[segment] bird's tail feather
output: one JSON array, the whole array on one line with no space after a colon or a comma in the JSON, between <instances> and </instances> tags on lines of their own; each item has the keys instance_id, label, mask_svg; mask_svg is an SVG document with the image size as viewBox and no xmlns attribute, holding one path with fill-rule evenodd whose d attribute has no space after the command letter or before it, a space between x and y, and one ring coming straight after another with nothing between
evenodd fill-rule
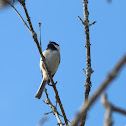
<instances>
[{"instance_id":1,"label":"bird's tail feather","mask_svg":"<svg viewBox=\"0 0 126 126\"><path fill-rule=\"evenodd\" d=\"M36 98L40 99L45 88L45 86L47 82L48 81L44 80L41 82L41 84L35 96Z\"/></svg>"}]
</instances>

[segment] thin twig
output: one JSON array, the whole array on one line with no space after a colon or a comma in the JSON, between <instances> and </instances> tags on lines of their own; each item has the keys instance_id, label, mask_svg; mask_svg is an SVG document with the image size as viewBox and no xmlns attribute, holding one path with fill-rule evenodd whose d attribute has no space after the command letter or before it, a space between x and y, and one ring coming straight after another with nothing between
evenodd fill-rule
<instances>
[{"instance_id":1,"label":"thin twig","mask_svg":"<svg viewBox=\"0 0 126 126\"><path fill-rule=\"evenodd\" d=\"M41 50L42 50L41 39L41 23L39 23L39 38Z\"/></svg>"},{"instance_id":2,"label":"thin twig","mask_svg":"<svg viewBox=\"0 0 126 126\"><path fill-rule=\"evenodd\" d=\"M85 25L84 22L80 16L78 16L78 17L83 25Z\"/></svg>"},{"instance_id":3,"label":"thin twig","mask_svg":"<svg viewBox=\"0 0 126 126\"><path fill-rule=\"evenodd\" d=\"M47 65L45 61L45 59L42 53L42 51L37 38L37 35L33 28L29 15L26 7L25 2L20 4L22 4L22 5L27 18L27 20L29 24L31 30L30 33L31 33L34 40L34 42L35 42L39 52L44 64L43 64L46 71L49 77L51 84L52 82L54 93L55 91L56 98L59 104L59 106L61 110L65 124L66 125L68 125L68 123L66 115L62 104L60 98L58 94L58 92L56 88L55 84L49 71Z\"/></svg>"},{"instance_id":4,"label":"thin twig","mask_svg":"<svg viewBox=\"0 0 126 126\"><path fill-rule=\"evenodd\" d=\"M93 25L97 22L95 20L93 23L89 24L89 26Z\"/></svg>"},{"instance_id":5,"label":"thin twig","mask_svg":"<svg viewBox=\"0 0 126 126\"><path fill-rule=\"evenodd\" d=\"M45 93L46 93L46 101L43 102L49 105L52 110L52 111L48 113L49 114L49 113L53 113L55 116L58 122L59 126L63 126L63 123L61 121L59 116L59 112L57 110L57 108L54 105L53 106L48 96L47 89L45 89ZM48 114L46 113L46 114Z\"/></svg>"},{"instance_id":6,"label":"thin twig","mask_svg":"<svg viewBox=\"0 0 126 126\"><path fill-rule=\"evenodd\" d=\"M84 118L85 115L87 111L93 104L102 92L112 83L109 83L113 81L111 80L114 80L117 76L119 72L124 65L126 65L126 53L124 56L118 63L114 68L108 75L101 85L100 86L92 96L89 101L84 104L83 105L81 110L73 120L71 123L73 124L70 126L77 126L78 122L83 118Z\"/></svg>"},{"instance_id":7,"label":"thin twig","mask_svg":"<svg viewBox=\"0 0 126 126\"><path fill-rule=\"evenodd\" d=\"M113 111L120 113L124 115L126 115L126 110L113 106Z\"/></svg>"},{"instance_id":8,"label":"thin twig","mask_svg":"<svg viewBox=\"0 0 126 126\"><path fill-rule=\"evenodd\" d=\"M27 24L22 17L15 7L9 2L8 3L16 12L22 21L30 32L31 32L31 31Z\"/></svg>"},{"instance_id":9,"label":"thin twig","mask_svg":"<svg viewBox=\"0 0 126 126\"><path fill-rule=\"evenodd\" d=\"M86 46L85 45L86 49L86 71L84 71L86 75L85 86L85 90L84 101L84 105L88 100L89 94L91 87L91 75L93 72L92 68L91 67L91 60L90 45L91 45L90 42L89 30L89 26L91 26L91 25L96 23L94 22L90 24L89 23L89 18L88 20L89 14L87 4L88 4L88 0L83 0L83 7L84 21L78 16L80 20L84 26L85 28L85 32ZM82 118L80 122L80 126L84 126L85 125L86 117L87 114L85 114L84 118Z\"/></svg>"}]
</instances>

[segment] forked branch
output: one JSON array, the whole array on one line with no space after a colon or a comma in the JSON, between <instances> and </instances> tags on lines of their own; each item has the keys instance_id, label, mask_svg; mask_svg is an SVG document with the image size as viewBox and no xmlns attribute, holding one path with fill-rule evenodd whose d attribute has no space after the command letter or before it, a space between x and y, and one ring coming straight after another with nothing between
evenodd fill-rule
<instances>
[{"instance_id":1,"label":"forked branch","mask_svg":"<svg viewBox=\"0 0 126 126\"><path fill-rule=\"evenodd\" d=\"M107 97L108 96L104 93L101 98L101 101L103 105L105 108L105 115L104 126L112 126L113 122L112 115L113 112L117 112L121 114L126 115L126 110L122 109L118 107L116 107L111 103L108 101Z\"/></svg>"}]
</instances>

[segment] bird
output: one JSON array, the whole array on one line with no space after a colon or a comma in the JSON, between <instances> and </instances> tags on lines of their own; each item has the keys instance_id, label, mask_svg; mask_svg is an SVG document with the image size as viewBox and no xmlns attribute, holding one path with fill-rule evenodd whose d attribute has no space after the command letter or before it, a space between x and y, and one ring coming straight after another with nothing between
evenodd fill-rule
<instances>
[{"instance_id":1,"label":"bird","mask_svg":"<svg viewBox=\"0 0 126 126\"><path fill-rule=\"evenodd\" d=\"M57 70L60 63L60 48L58 44L56 42L50 41L48 45L47 44L47 48L43 53L43 55L45 59L48 69L52 77L54 77L55 74ZM47 84L51 83L50 82L49 78L44 67L44 64L41 57L40 60L40 69L42 73L42 78L43 78L39 88L36 94L35 93L35 98L41 99L39 98L41 98L46 85Z\"/></svg>"}]
</instances>

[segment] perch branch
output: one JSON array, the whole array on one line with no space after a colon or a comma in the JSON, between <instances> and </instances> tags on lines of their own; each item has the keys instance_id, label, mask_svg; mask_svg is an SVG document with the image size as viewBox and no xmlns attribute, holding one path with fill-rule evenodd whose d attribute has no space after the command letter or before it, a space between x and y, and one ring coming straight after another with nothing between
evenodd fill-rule
<instances>
[{"instance_id":1,"label":"perch branch","mask_svg":"<svg viewBox=\"0 0 126 126\"><path fill-rule=\"evenodd\" d=\"M100 86L92 96L89 101L87 101L84 105L83 103L82 108L81 110L73 120L71 123L73 124L70 126L77 126L78 122L83 118L84 118L85 115L87 111L93 104L102 92L112 83L109 83L113 81L111 80L114 80L118 74L121 68L125 65L126 65L126 53L123 58L119 61L112 71L110 72L106 78L102 83Z\"/></svg>"},{"instance_id":2,"label":"perch branch","mask_svg":"<svg viewBox=\"0 0 126 126\"><path fill-rule=\"evenodd\" d=\"M43 56L41 48L38 41L36 32L34 31L29 15L25 4L25 0L24 2L22 1L20 2L19 0L20 3L23 7L25 14L27 18L28 23L30 27L30 31L29 28L29 26L28 28L26 24L26 26L32 35L34 42L35 42L39 52L44 64L45 69L49 77L51 84L52 82L53 87L56 97L57 100L59 104L59 106L61 110L65 124L66 125L68 125L68 122L64 109L59 96L58 93L57 89L51 75L50 74L49 70L48 70L46 62L44 56ZM19 17L21 18L20 14ZM23 20L22 20L23 22L25 21Z\"/></svg>"}]
</instances>

